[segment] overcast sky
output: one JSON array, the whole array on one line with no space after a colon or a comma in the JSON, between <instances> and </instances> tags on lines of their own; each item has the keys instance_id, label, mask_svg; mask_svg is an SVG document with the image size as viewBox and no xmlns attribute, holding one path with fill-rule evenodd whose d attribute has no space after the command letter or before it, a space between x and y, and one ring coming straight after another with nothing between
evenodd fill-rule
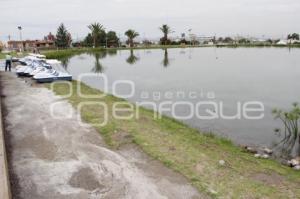
<instances>
[{"instance_id":1,"label":"overcast sky","mask_svg":"<svg viewBox=\"0 0 300 199\"><path fill-rule=\"evenodd\" d=\"M49 32L55 33L58 25L63 21L75 40L81 38L89 32L87 25L92 22L99 22L105 26L106 30L114 30L119 34L123 34L126 29L130 28L134 29L140 33L141 37L152 38L159 37L161 34L158 28L160 25L166 23L170 25L175 32L171 35L177 36L191 28L194 34L210 36L215 35L219 36L248 35L259 37L281 37L292 32L300 32L300 0L0 0L0 40L7 40L9 34L12 39L19 39L17 26L21 25L23 28L23 39L40 39Z\"/></svg>"}]
</instances>

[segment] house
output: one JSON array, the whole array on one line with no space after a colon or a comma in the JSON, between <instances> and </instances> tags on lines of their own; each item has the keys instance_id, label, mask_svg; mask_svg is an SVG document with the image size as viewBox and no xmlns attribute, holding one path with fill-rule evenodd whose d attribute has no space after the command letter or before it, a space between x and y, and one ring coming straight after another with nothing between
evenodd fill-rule
<instances>
[{"instance_id":1,"label":"house","mask_svg":"<svg viewBox=\"0 0 300 199\"><path fill-rule=\"evenodd\" d=\"M17 51L19 50L26 49L30 47L34 48L35 47L34 43L36 42L34 41L27 40L25 41L16 41L12 40L7 42L8 48L8 49L13 50L17 50Z\"/></svg>"},{"instance_id":2,"label":"house","mask_svg":"<svg viewBox=\"0 0 300 199\"><path fill-rule=\"evenodd\" d=\"M51 40L25 40L23 41L8 41L8 49L13 50L18 50L16 51L23 50L32 50L36 48L51 48L55 47L55 42Z\"/></svg>"},{"instance_id":3,"label":"house","mask_svg":"<svg viewBox=\"0 0 300 199\"><path fill-rule=\"evenodd\" d=\"M285 40L281 40L276 43L278 45L287 45L289 43Z\"/></svg>"},{"instance_id":4,"label":"house","mask_svg":"<svg viewBox=\"0 0 300 199\"><path fill-rule=\"evenodd\" d=\"M40 40L36 41L36 44L35 44L37 48L48 48L55 47L55 42L52 40Z\"/></svg>"}]
</instances>

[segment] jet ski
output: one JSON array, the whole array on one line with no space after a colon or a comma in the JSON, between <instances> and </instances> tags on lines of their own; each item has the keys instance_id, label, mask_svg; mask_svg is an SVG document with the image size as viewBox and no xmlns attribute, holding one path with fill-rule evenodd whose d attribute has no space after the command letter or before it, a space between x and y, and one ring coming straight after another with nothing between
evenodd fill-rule
<instances>
[{"instance_id":1,"label":"jet ski","mask_svg":"<svg viewBox=\"0 0 300 199\"><path fill-rule=\"evenodd\" d=\"M20 58L18 61L21 65L18 66L24 66L28 65L34 60L41 60L39 58L32 56L27 56L23 58Z\"/></svg>"},{"instance_id":2,"label":"jet ski","mask_svg":"<svg viewBox=\"0 0 300 199\"><path fill-rule=\"evenodd\" d=\"M33 76L33 79L37 81L39 83L50 83L54 81L72 81L72 75L71 75L62 67L60 62L56 60L50 60L46 62L50 65L51 65L51 69L47 69L39 72Z\"/></svg>"},{"instance_id":3,"label":"jet ski","mask_svg":"<svg viewBox=\"0 0 300 199\"><path fill-rule=\"evenodd\" d=\"M40 66L40 60L30 60L32 61L27 61L27 64L29 65L21 66L20 66L16 68L17 70L16 72L18 76L29 76L30 72L32 72L32 69L33 71L36 67Z\"/></svg>"},{"instance_id":4,"label":"jet ski","mask_svg":"<svg viewBox=\"0 0 300 199\"><path fill-rule=\"evenodd\" d=\"M41 54L29 53L29 56L34 57L38 59L40 59L45 60L46 58L46 56Z\"/></svg>"},{"instance_id":5,"label":"jet ski","mask_svg":"<svg viewBox=\"0 0 300 199\"><path fill-rule=\"evenodd\" d=\"M53 70L55 69L51 69L45 72L39 73L32 77L39 83L50 83L54 81L72 81L72 75L69 74L64 72Z\"/></svg>"},{"instance_id":6,"label":"jet ski","mask_svg":"<svg viewBox=\"0 0 300 199\"><path fill-rule=\"evenodd\" d=\"M19 59L17 57L13 57L12 60L12 62L19 62Z\"/></svg>"},{"instance_id":7,"label":"jet ski","mask_svg":"<svg viewBox=\"0 0 300 199\"><path fill-rule=\"evenodd\" d=\"M52 65L46 64L43 63L41 66L37 67L30 72L29 75L29 76L33 77L32 76L38 75L36 74L44 72L46 71L53 68L50 66Z\"/></svg>"},{"instance_id":8,"label":"jet ski","mask_svg":"<svg viewBox=\"0 0 300 199\"><path fill-rule=\"evenodd\" d=\"M51 63L52 64L57 64L61 63L57 60L45 60L47 61L42 61L40 62L40 66L37 67L29 73L30 76L34 76L38 74L39 73L45 72L50 69L52 69Z\"/></svg>"}]
</instances>

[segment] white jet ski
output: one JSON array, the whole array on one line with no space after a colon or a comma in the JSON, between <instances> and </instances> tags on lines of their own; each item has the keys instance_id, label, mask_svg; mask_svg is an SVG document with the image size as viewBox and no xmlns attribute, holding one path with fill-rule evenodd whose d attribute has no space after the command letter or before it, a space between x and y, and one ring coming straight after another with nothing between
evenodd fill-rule
<instances>
[{"instance_id":1,"label":"white jet ski","mask_svg":"<svg viewBox=\"0 0 300 199\"><path fill-rule=\"evenodd\" d=\"M33 79L40 83L49 83L55 81L72 81L72 75L71 75L62 67L60 62L56 60L50 60L49 59L48 64L49 62L52 68L44 71L40 72L33 76Z\"/></svg>"},{"instance_id":2,"label":"white jet ski","mask_svg":"<svg viewBox=\"0 0 300 199\"><path fill-rule=\"evenodd\" d=\"M51 64L58 64L62 63L57 60L53 60L55 59L51 60L48 60L39 62L41 63L41 65L37 67L33 70L30 72L30 76L34 76L40 73L48 71L49 69L53 69L52 68Z\"/></svg>"},{"instance_id":3,"label":"white jet ski","mask_svg":"<svg viewBox=\"0 0 300 199\"><path fill-rule=\"evenodd\" d=\"M29 76L29 73L37 67L40 66L40 60L33 60L30 62L29 60L27 63L28 65L22 67L18 67L16 72L18 76Z\"/></svg>"}]
</instances>

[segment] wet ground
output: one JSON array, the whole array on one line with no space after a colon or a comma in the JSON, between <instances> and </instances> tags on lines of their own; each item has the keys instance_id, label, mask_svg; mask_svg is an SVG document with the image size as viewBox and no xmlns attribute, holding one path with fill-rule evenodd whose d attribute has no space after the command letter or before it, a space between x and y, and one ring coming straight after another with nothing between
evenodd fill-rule
<instances>
[{"instance_id":1,"label":"wet ground","mask_svg":"<svg viewBox=\"0 0 300 199\"><path fill-rule=\"evenodd\" d=\"M14 198L31 199L63 199L68 198L81 199L98 199L102 198L113 199L158 199L162 198L181 199L190 199L207 198L192 187L183 176L170 170L157 161L150 158L133 145L124 146L118 151L111 150L106 146L98 132L88 125L83 126L78 123L77 119L78 115L67 101L61 99L45 88L31 86L26 80L17 78L14 74L1 72L1 93L4 112L4 117L9 166L12 189ZM55 103L55 114L62 118L55 118L51 117L50 105ZM74 113L69 118L65 117L70 111Z\"/></svg>"}]
</instances>

